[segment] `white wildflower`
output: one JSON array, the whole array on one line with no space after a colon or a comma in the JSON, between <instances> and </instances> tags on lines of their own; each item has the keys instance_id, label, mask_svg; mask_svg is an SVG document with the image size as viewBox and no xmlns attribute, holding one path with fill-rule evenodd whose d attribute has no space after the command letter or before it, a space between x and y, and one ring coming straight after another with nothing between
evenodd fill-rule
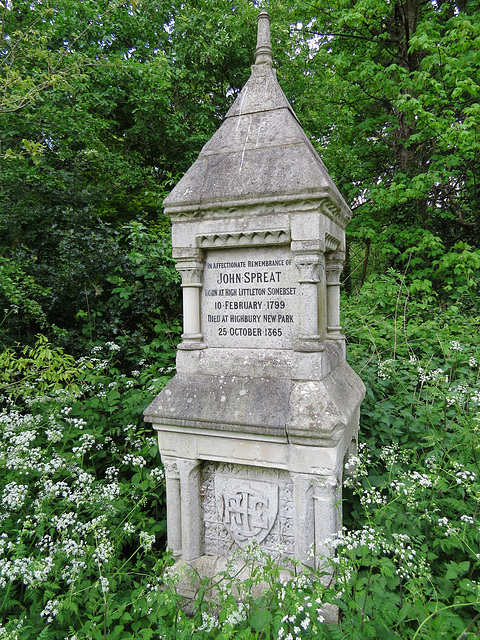
<instances>
[{"instance_id":1,"label":"white wildflower","mask_svg":"<svg viewBox=\"0 0 480 640\"><path fill-rule=\"evenodd\" d=\"M147 552L151 550L152 546L155 541L155 534L149 534L145 531L141 531L139 535L140 545Z\"/></svg>"},{"instance_id":2,"label":"white wildflower","mask_svg":"<svg viewBox=\"0 0 480 640\"><path fill-rule=\"evenodd\" d=\"M450 342L450 348L454 351L463 351L463 347L460 343L460 342L454 340Z\"/></svg>"},{"instance_id":3,"label":"white wildflower","mask_svg":"<svg viewBox=\"0 0 480 640\"><path fill-rule=\"evenodd\" d=\"M40 616L47 618L47 624L53 621L54 617L58 615L59 611L59 602L56 598L55 600L50 600L46 602L45 608L41 611Z\"/></svg>"},{"instance_id":4,"label":"white wildflower","mask_svg":"<svg viewBox=\"0 0 480 640\"><path fill-rule=\"evenodd\" d=\"M202 612L202 625L198 629L198 631L204 631L208 633L212 631L214 628L218 628L219 626L218 620L213 616L205 612Z\"/></svg>"},{"instance_id":5,"label":"white wildflower","mask_svg":"<svg viewBox=\"0 0 480 640\"><path fill-rule=\"evenodd\" d=\"M150 471L148 475L152 480L159 481L164 481L165 477L164 470L159 468L155 468L151 470Z\"/></svg>"},{"instance_id":6,"label":"white wildflower","mask_svg":"<svg viewBox=\"0 0 480 640\"><path fill-rule=\"evenodd\" d=\"M120 346L115 343L111 341L105 343L105 346L108 347L109 351L115 352L120 350Z\"/></svg>"},{"instance_id":7,"label":"white wildflower","mask_svg":"<svg viewBox=\"0 0 480 640\"><path fill-rule=\"evenodd\" d=\"M25 501L28 491L28 486L26 485L17 484L16 482L9 482L4 488L2 495L2 504L6 507L12 511L17 510L22 507Z\"/></svg>"},{"instance_id":8,"label":"white wildflower","mask_svg":"<svg viewBox=\"0 0 480 640\"><path fill-rule=\"evenodd\" d=\"M109 583L108 579L102 576L100 576L99 580L102 593L106 594L109 590Z\"/></svg>"}]
</instances>

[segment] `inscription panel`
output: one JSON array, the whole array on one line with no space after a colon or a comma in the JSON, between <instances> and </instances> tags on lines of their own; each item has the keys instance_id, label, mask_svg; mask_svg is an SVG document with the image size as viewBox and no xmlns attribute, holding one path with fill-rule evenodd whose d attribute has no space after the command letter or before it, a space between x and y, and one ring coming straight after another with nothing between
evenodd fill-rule
<instances>
[{"instance_id":1,"label":"inscription panel","mask_svg":"<svg viewBox=\"0 0 480 640\"><path fill-rule=\"evenodd\" d=\"M270 348L291 348L297 334L299 306L298 302L299 286L292 254L288 247L254 247L237 250L230 249L210 251L207 256L204 269L202 295L202 332L204 340L209 347Z\"/></svg>"}]
</instances>

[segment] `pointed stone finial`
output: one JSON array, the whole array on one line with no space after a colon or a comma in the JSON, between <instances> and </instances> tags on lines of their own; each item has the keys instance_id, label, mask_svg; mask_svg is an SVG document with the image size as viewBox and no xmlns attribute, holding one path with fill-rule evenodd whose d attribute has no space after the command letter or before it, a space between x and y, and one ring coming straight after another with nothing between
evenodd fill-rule
<instances>
[{"instance_id":1,"label":"pointed stone finial","mask_svg":"<svg viewBox=\"0 0 480 640\"><path fill-rule=\"evenodd\" d=\"M270 21L268 13L266 10L261 10L258 16L257 39L257 45L255 53L255 65L264 64L268 64L272 67L273 62L270 32Z\"/></svg>"}]
</instances>

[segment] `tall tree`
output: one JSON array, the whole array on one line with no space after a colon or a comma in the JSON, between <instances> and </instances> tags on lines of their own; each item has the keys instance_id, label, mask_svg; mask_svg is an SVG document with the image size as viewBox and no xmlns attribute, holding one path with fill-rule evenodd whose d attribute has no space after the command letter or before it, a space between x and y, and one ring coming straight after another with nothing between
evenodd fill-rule
<instances>
[{"instance_id":1,"label":"tall tree","mask_svg":"<svg viewBox=\"0 0 480 640\"><path fill-rule=\"evenodd\" d=\"M389 250L391 262L398 253L413 265L432 267L432 260L449 251L462 252L466 243L479 248L480 195L478 180L479 169L480 49L480 6L479 2L424 2L420 0L308 0L300 0L291 14L288 33L290 58L299 71L293 82L287 83L287 95L295 97L295 108L325 160L327 166L356 213L349 234L365 239L367 251L371 241ZM278 3L271 3L272 12L282 10Z\"/></svg>"},{"instance_id":2,"label":"tall tree","mask_svg":"<svg viewBox=\"0 0 480 640\"><path fill-rule=\"evenodd\" d=\"M168 222L161 217L161 202L176 175L186 170L216 127L245 80L253 45L245 46L245 30L254 41L255 8L247 2L188 2L137 0L129 3L112 0L33 0L13 0L1 6L0 87L0 254L20 263L39 285L51 291L47 312L48 318L64 326L72 326L80 304L85 306L88 291L94 301L108 285L104 280L118 259L116 228L133 220L148 220L159 229L168 229ZM250 29L240 28L250 21Z\"/></svg>"}]
</instances>

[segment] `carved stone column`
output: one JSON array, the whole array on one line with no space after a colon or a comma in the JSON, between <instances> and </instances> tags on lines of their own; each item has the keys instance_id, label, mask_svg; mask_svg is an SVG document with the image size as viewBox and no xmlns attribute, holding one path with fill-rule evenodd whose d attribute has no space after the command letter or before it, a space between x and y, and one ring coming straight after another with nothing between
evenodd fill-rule
<instances>
[{"instance_id":1,"label":"carved stone column","mask_svg":"<svg viewBox=\"0 0 480 640\"><path fill-rule=\"evenodd\" d=\"M202 286L203 263L199 251L190 256L176 257L176 268L180 273L182 278L183 302L183 332L182 337L183 341L178 345L178 349L191 350L205 349L206 348L201 331L200 308L200 294Z\"/></svg>"},{"instance_id":2,"label":"carved stone column","mask_svg":"<svg viewBox=\"0 0 480 640\"><path fill-rule=\"evenodd\" d=\"M312 566L314 561L312 553L314 549L315 536L314 503L313 498L312 477L306 474L292 473L291 476L294 488L294 521L295 557L304 564Z\"/></svg>"},{"instance_id":3,"label":"carved stone column","mask_svg":"<svg viewBox=\"0 0 480 640\"><path fill-rule=\"evenodd\" d=\"M181 520L182 542L182 554L183 560L187 562L193 561L203 554L203 525L201 505L201 494L200 461L188 459L177 459L177 465L180 477L180 489L181 499L180 504Z\"/></svg>"},{"instance_id":4,"label":"carved stone column","mask_svg":"<svg viewBox=\"0 0 480 640\"><path fill-rule=\"evenodd\" d=\"M346 339L341 331L340 320L340 276L343 268L344 260L344 252L337 251L326 254L326 280L327 302L327 339L335 340Z\"/></svg>"},{"instance_id":5,"label":"carved stone column","mask_svg":"<svg viewBox=\"0 0 480 640\"><path fill-rule=\"evenodd\" d=\"M263 10L259 13L257 20L258 24L257 29L257 47L255 53L256 58L254 63L257 65L265 63L272 66L273 58L272 59L273 53L271 45L270 28L269 17L267 11Z\"/></svg>"},{"instance_id":6,"label":"carved stone column","mask_svg":"<svg viewBox=\"0 0 480 640\"><path fill-rule=\"evenodd\" d=\"M181 503L180 482L180 475L175 459L162 456L162 460L165 471L166 487L167 509L167 539L168 547L174 556L181 556L182 552L182 536L181 513L180 507Z\"/></svg>"},{"instance_id":7,"label":"carved stone column","mask_svg":"<svg viewBox=\"0 0 480 640\"><path fill-rule=\"evenodd\" d=\"M342 526L341 517L342 507L341 503L342 497L342 488L341 481L335 475L328 475L315 481L313 495L314 509L315 553L315 565L317 569L326 563L331 556L329 547L325 544L326 540L339 533Z\"/></svg>"},{"instance_id":8,"label":"carved stone column","mask_svg":"<svg viewBox=\"0 0 480 640\"><path fill-rule=\"evenodd\" d=\"M295 347L295 351L320 351L324 349L321 343L325 338L326 330L324 319L326 314L325 306L324 252L315 251L315 252L296 253L294 260L295 264L299 270L300 300L300 329L297 343Z\"/></svg>"}]
</instances>

